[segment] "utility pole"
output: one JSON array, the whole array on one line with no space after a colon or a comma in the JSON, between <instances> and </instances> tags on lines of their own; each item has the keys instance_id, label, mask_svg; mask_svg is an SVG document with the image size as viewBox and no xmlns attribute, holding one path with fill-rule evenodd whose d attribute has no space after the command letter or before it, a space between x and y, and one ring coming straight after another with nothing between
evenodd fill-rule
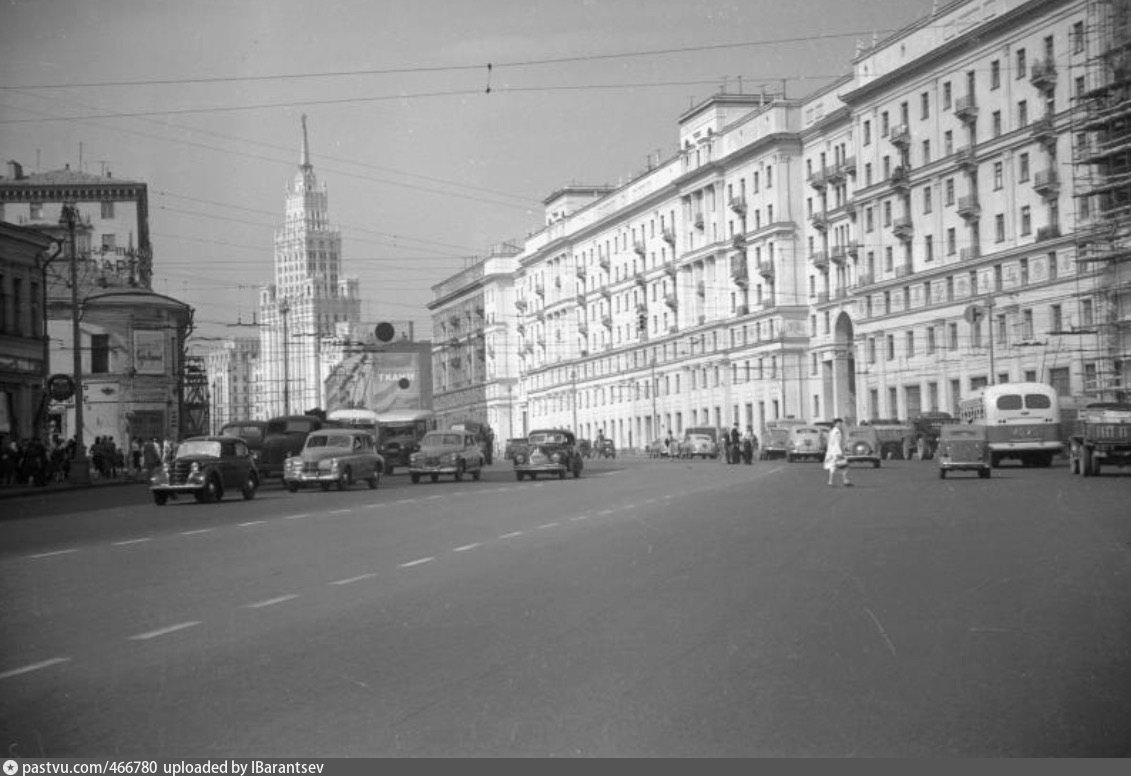
<instances>
[{"instance_id":1,"label":"utility pole","mask_svg":"<svg viewBox=\"0 0 1131 776\"><path fill-rule=\"evenodd\" d=\"M283 370L284 376L283 385L284 407L283 415L290 415L289 361L289 349L288 316L290 309L288 300L284 297L278 304L278 309L282 319L283 329Z\"/></svg>"},{"instance_id":2,"label":"utility pole","mask_svg":"<svg viewBox=\"0 0 1131 776\"><path fill-rule=\"evenodd\" d=\"M651 387L652 413L651 424L654 438L659 438L662 436L659 428L657 410L656 397L658 386L656 376L656 359L654 353L650 362L651 377L650 375Z\"/></svg>"},{"instance_id":3,"label":"utility pole","mask_svg":"<svg viewBox=\"0 0 1131 776\"><path fill-rule=\"evenodd\" d=\"M77 256L75 230L78 213L73 203L65 203L61 215L61 223L67 227L69 240L72 331L73 372L75 411L75 452L71 461L69 478L72 483L81 484L90 484L89 462L86 456L84 437L84 418L83 413L84 391L82 375L82 347L78 285Z\"/></svg>"},{"instance_id":4,"label":"utility pole","mask_svg":"<svg viewBox=\"0 0 1131 776\"><path fill-rule=\"evenodd\" d=\"M572 430L576 435L578 432L577 407L577 386L576 382L577 378L577 374L576 370L571 370L570 374L571 380L572 406Z\"/></svg>"}]
</instances>

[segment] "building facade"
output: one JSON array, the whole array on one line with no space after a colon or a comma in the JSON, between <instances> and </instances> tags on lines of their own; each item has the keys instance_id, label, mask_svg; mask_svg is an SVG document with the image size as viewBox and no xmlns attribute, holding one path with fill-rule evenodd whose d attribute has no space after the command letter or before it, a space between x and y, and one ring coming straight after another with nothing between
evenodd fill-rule
<instances>
[{"instance_id":1,"label":"building facade","mask_svg":"<svg viewBox=\"0 0 1131 776\"><path fill-rule=\"evenodd\" d=\"M255 417L265 418L325 407L323 340L333 336L338 323L357 324L360 318L359 281L341 276L341 234L329 222L327 189L318 183L310 158L306 119L303 115L301 160L287 197L284 225L276 231L274 252L275 282L261 290L259 309L261 335L256 394L258 399Z\"/></svg>"},{"instance_id":2,"label":"building facade","mask_svg":"<svg viewBox=\"0 0 1131 776\"><path fill-rule=\"evenodd\" d=\"M257 402L254 393L254 377L258 362L260 339L257 335L227 339L202 354L208 379L211 432L216 433L229 422L256 418Z\"/></svg>"},{"instance_id":3,"label":"building facade","mask_svg":"<svg viewBox=\"0 0 1131 776\"><path fill-rule=\"evenodd\" d=\"M690 426L753 426L758 434L768 420L784 417L874 419L956 409L959 398L988 381L1037 380L1053 384L1063 397L1123 399L1128 376L1128 176L1129 21L1127 0L959 0L858 53L844 77L802 100L724 93L708 98L679 117L680 153L616 189L570 187L546 200L547 222L523 247L514 276L515 401L523 426L566 425L585 438L602 431L619 445L637 447ZM460 359L458 338L437 336L436 363Z\"/></svg>"}]
</instances>

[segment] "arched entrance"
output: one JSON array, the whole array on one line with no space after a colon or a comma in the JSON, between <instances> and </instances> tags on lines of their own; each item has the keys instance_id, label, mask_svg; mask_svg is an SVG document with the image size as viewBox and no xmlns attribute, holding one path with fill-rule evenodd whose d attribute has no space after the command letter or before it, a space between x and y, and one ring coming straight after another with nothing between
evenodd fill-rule
<instances>
[{"instance_id":1,"label":"arched entrance","mask_svg":"<svg viewBox=\"0 0 1131 776\"><path fill-rule=\"evenodd\" d=\"M846 421L855 420L857 413L855 370L854 327L852 320L846 312L841 312L836 319L834 330L833 379L833 402L831 406L835 406L835 415L846 419Z\"/></svg>"}]
</instances>

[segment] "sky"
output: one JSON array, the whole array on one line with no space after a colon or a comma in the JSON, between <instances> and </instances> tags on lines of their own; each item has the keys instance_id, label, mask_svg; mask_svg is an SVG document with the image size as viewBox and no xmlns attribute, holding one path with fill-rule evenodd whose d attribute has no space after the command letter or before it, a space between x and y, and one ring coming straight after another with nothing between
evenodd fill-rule
<instances>
[{"instance_id":1,"label":"sky","mask_svg":"<svg viewBox=\"0 0 1131 776\"><path fill-rule=\"evenodd\" d=\"M301 116L306 114L314 172L328 190L330 220L341 231L343 275L359 277L365 322L388 321L422 339L431 337L430 288L505 242L521 242L543 226L543 199L566 184L618 185L646 170L649 158L670 159L677 151L679 114L715 93L770 90L800 99L850 71L855 46L900 29L930 13L934 0L813 0L799 4L764 0L302 0L0 0L0 155L36 173L65 167L148 183L155 289L194 307L194 345L252 333L260 288L273 282L273 232L282 224L286 192L300 162Z\"/></svg>"}]
</instances>

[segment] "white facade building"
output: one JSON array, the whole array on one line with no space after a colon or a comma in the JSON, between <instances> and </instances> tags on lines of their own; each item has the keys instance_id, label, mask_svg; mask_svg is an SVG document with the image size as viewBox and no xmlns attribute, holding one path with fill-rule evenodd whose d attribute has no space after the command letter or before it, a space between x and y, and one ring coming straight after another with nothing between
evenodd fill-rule
<instances>
[{"instance_id":1,"label":"white facade building","mask_svg":"<svg viewBox=\"0 0 1131 776\"><path fill-rule=\"evenodd\" d=\"M321 352L324 338L333 338L338 323L357 324L360 319L359 281L341 276L341 234L329 224L327 189L318 183L310 159L306 122L303 115L301 162L287 197L285 223L275 234L275 283L261 290L259 314L261 336L255 417L266 418L287 414L297 414L325 406L324 381L328 374Z\"/></svg>"}]
</instances>

